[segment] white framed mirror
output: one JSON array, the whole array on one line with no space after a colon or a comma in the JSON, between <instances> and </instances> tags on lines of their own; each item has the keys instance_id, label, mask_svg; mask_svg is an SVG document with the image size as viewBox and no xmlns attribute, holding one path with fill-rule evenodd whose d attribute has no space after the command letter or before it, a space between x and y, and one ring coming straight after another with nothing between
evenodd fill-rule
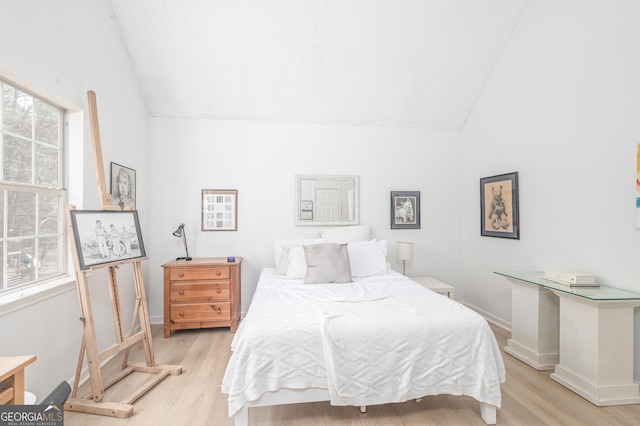
<instances>
[{"instance_id":1,"label":"white framed mirror","mask_svg":"<svg viewBox=\"0 0 640 426\"><path fill-rule=\"evenodd\" d=\"M296 201L295 206L296 226L338 226L355 225L359 223L359 177L350 175L296 175Z\"/></svg>"}]
</instances>

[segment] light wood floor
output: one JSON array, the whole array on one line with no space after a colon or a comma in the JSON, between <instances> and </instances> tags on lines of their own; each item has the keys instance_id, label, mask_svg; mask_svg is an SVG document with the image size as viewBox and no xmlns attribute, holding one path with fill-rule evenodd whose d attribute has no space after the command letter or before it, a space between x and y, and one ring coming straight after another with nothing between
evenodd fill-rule
<instances>
[{"instance_id":1,"label":"light wood floor","mask_svg":"<svg viewBox=\"0 0 640 426\"><path fill-rule=\"evenodd\" d=\"M65 426L103 425L142 426L154 425L189 426L211 425L215 426L234 425L227 413L226 395L221 393L220 385L230 353L229 349L232 336L227 329L192 330L174 332L171 338L165 339L162 335L162 326L152 326L156 364L182 365L182 375L167 377L135 403L134 415L127 420L65 411ZM549 378L549 372L539 372L503 352L507 373L507 381L502 386L502 406L497 415L498 425L640 425L640 405L609 407L597 407ZM312 403L250 409L249 422L251 426L311 425L378 426L409 425L485 425L479 415L479 404L470 397L442 395L404 403L368 407L367 413L361 414L357 407L333 407L327 402ZM105 401L118 402L130 396L134 390L154 376L135 373L106 391ZM117 372L122 361L120 354L102 369L105 382ZM505 346L510 334L503 329L492 326L500 348ZM143 348L140 344L131 352L130 361L144 362ZM87 384L82 386L78 396L89 394Z\"/></svg>"}]
</instances>

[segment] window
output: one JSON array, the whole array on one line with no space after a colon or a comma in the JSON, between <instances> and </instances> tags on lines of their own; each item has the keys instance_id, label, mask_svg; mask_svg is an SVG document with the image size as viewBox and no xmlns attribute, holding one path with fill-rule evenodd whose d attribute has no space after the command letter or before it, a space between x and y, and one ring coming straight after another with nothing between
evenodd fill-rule
<instances>
[{"instance_id":1,"label":"window","mask_svg":"<svg viewBox=\"0 0 640 426\"><path fill-rule=\"evenodd\" d=\"M1 251L0 270L2 277L0 284L0 293L52 279L67 273L64 206L68 197L64 187L63 136L64 109L0 79L0 90L2 97L0 108L0 237Z\"/></svg>"}]
</instances>

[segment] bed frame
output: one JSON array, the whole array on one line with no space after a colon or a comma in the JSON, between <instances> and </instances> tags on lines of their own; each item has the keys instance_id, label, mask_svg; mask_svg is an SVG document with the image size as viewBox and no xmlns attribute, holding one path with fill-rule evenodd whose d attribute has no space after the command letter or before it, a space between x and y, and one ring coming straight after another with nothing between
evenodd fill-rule
<instances>
[{"instance_id":1,"label":"bed frame","mask_svg":"<svg viewBox=\"0 0 640 426\"><path fill-rule=\"evenodd\" d=\"M257 399L246 403L235 415L235 426L248 426L249 422L249 407L256 407L302 403L326 401L330 401L328 389L319 388L308 388L306 389L281 389L277 391L267 392ZM488 425L492 425L496 424L497 414L497 406L480 402L480 415L483 421ZM359 411L366 413L366 406L362 406Z\"/></svg>"}]
</instances>

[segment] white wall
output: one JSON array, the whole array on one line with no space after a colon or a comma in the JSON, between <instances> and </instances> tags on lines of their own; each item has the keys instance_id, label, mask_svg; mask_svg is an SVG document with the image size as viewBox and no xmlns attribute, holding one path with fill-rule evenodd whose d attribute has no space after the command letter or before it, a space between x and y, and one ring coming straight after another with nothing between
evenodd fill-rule
<instances>
[{"instance_id":1,"label":"white wall","mask_svg":"<svg viewBox=\"0 0 640 426\"><path fill-rule=\"evenodd\" d=\"M152 283L150 313L154 323L162 320L162 264L185 254L181 240L171 234L181 222L185 222L190 252L193 256L242 256L242 309L246 312L261 268L273 266L273 239L317 236L318 228L296 227L294 218L295 174L347 174L360 176L360 223L373 227L373 237L390 241L389 258L396 269L402 268L395 260L395 241L414 241L414 262L407 266L407 275L431 274L455 285L460 282L460 224L462 200L459 195L461 160L459 132L348 126L324 126L245 122L154 118L151 122L151 174L155 195L151 201L151 227L154 231L149 240L153 251L150 274ZM238 231L201 231L201 189L238 189ZM421 191L421 230L390 230L390 191Z\"/></svg>"},{"instance_id":2,"label":"white wall","mask_svg":"<svg viewBox=\"0 0 640 426\"><path fill-rule=\"evenodd\" d=\"M636 147L640 140L640 56L638 52L640 5L637 1L546 1L531 2L465 127L463 139L464 167L461 194L474 205L479 205L478 178L519 171L521 237L519 241L479 236L478 209L463 209L463 248L465 296L468 302L509 323L511 316L510 283L492 272L496 270L540 270L551 269L595 273L602 284L640 292L640 231L635 228L635 177ZM636 312L635 360L640 358L640 315ZM635 378L640 377L640 362L636 361Z\"/></svg>"},{"instance_id":3,"label":"white wall","mask_svg":"<svg viewBox=\"0 0 640 426\"><path fill-rule=\"evenodd\" d=\"M84 169L82 182L73 182L85 191L72 201L84 209L98 209L99 204L88 120L86 91L93 90L97 95L103 156L107 179L109 175L109 162L113 161L137 169L138 205L144 236L148 235L149 172L148 155L149 145L148 118L128 56L122 42L109 2L105 1L1 1L0 6L0 67L19 77L35 87L84 111L84 129L80 129L82 146L71 147L76 152L84 150L84 160L76 160L69 166ZM26 387L41 399L61 381L73 378L78 358L82 329L78 319L80 311L75 289L17 312L0 316L0 356L36 354L39 359L26 369ZM103 350L115 341L105 271L99 271L90 280L99 346ZM132 274L124 267L119 275L125 324L129 323L135 296L131 283ZM148 266L143 263L146 275Z\"/></svg>"}]
</instances>

